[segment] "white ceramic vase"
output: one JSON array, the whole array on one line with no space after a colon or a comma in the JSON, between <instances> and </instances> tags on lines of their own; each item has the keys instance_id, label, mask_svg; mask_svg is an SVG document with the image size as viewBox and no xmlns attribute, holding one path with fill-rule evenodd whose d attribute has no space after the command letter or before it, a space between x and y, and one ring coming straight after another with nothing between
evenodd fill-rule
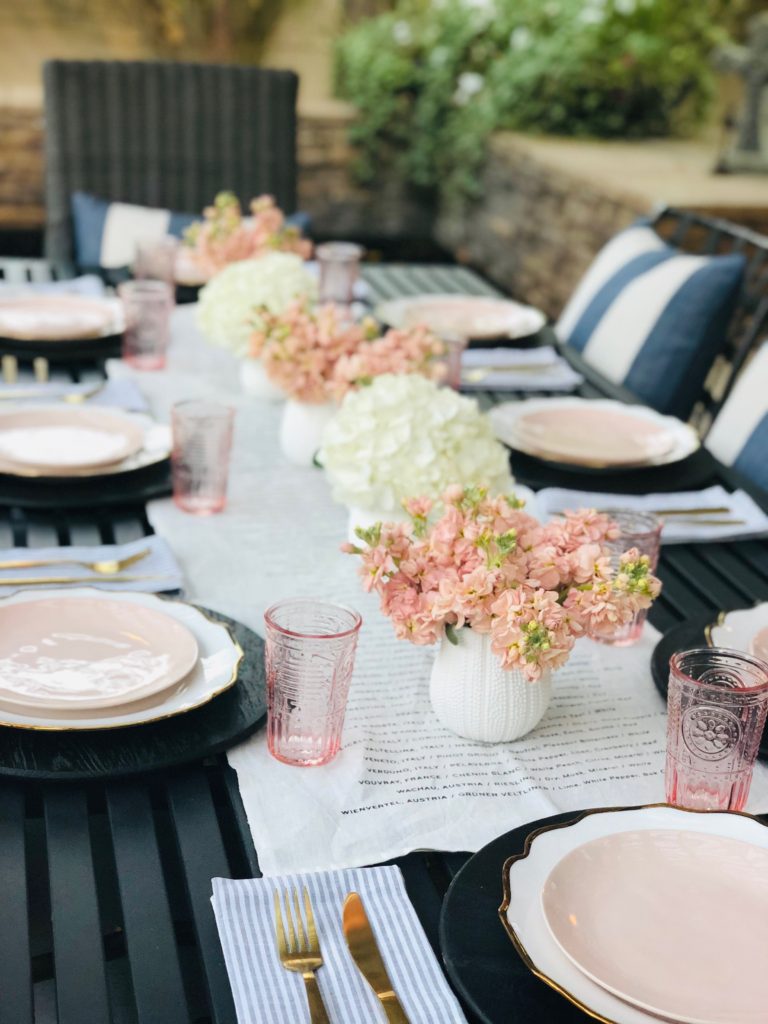
<instances>
[{"instance_id":1,"label":"white ceramic vase","mask_svg":"<svg viewBox=\"0 0 768 1024\"><path fill-rule=\"evenodd\" d=\"M354 532L358 528L366 529L378 522L405 522L408 518L407 513L402 509L390 511L374 510L353 506L349 508L348 539L350 543L359 544L360 540Z\"/></svg>"},{"instance_id":2,"label":"white ceramic vase","mask_svg":"<svg viewBox=\"0 0 768 1024\"><path fill-rule=\"evenodd\" d=\"M430 696L433 709L442 725L465 738L492 743L511 741L526 735L539 723L548 707L551 693L551 673L546 671L539 682L529 683L519 670L505 670L491 648L490 635L476 633L470 627L457 631L458 644L454 645L443 638L430 676Z\"/></svg>"},{"instance_id":3,"label":"white ceramic vase","mask_svg":"<svg viewBox=\"0 0 768 1024\"><path fill-rule=\"evenodd\" d=\"M301 402L288 398L283 410L280 431L280 440L281 450L288 460L297 465L311 466L317 453L321 446L323 432L326 425L336 412L338 407L334 402L316 404Z\"/></svg>"},{"instance_id":4,"label":"white ceramic vase","mask_svg":"<svg viewBox=\"0 0 768 1024\"><path fill-rule=\"evenodd\" d=\"M272 402L279 402L285 399L284 393L274 384L270 381L264 369L260 359L248 357L241 360L239 373L242 390L247 395Z\"/></svg>"}]
</instances>

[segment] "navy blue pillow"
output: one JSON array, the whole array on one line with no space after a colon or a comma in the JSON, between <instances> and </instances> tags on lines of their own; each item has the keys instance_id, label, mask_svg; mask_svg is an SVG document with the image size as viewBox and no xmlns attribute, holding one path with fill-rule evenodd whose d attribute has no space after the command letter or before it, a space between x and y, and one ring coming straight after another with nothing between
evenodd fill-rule
<instances>
[{"instance_id":1,"label":"navy blue pillow","mask_svg":"<svg viewBox=\"0 0 768 1024\"><path fill-rule=\"evenodd\" d=\"M664 242L647 224L641 222L616 235L598 254L569 301L555 328L560 340L581 352L584 359L614 383L622 384L659 411L687 418L719 350L742 285L746 258L740 254L697 256L686 254Z\"/></svg>"}]
</instances>

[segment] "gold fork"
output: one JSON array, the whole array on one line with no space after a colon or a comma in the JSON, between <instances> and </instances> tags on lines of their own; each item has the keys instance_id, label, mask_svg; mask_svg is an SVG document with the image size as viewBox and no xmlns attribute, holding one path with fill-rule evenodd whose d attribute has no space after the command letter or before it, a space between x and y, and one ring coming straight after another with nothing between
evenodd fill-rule
<instances>
[{"instance_id":1,"label":"gold fork","mask_svg":"<svg viewBox=\"0 0 768 1024\"><path fill-rule=\"evenodd\" d=\"M304 906L306 917L306 930L301 911L298 890L294 888L281 894L277 889L274 894L275 920L275 931L279 957L284 968L301 974L304 980L310 1013L311 1024L331 1024L315 976L316 970L323 966L323 962L310 899L307 889L303 889ZM283 899L285 904L285 926L282 909ZM292 913L291 900L295 909Z\"/></svg>"},{"instance_id":2,"label":"gold fork","mask_svg":"<svg viewBox=\"0 0 768 1024\"><path fill-rule=\"evenodd\" d=\"M0 570L22 569L63 565L76 565L90 570L98 574L111 575L118 573L145 558L150 552L150 548L146 548L129 556L119 559L108 559L93 561L83 561L65 558L30 560L16 560L0 561Z\"/></svg>"}]
</instances>

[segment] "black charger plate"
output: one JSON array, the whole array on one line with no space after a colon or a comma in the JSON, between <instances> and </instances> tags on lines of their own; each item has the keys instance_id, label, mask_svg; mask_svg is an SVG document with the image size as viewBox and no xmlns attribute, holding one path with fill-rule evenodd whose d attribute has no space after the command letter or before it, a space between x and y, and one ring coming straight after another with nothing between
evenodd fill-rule
<instances>
[{"instance_id":1,"label":"black charger plate","mask_svg":"<svg viewBox=\"0 0 768 1024\"><path fill-rule=\"evenodd\" d=\"M569 822L578 818L582 812L569 812L535 821L515 829L496 839L470 858L454 878L443 904L439 930L441 951L447 972L460 997L483 1024L585 1024L590 1018L530 972L514 948L499 919L498 910L503 898L502 871L506 858L523 852L526 838L532 831L547 825Z\"/></svg>"},{"instance_id":2,"label":"black charger plate","mask_svg":"<svg viewBox=\"0 0 768 1024\"><path fill-rule=\"evenodd\" d=\"M641 466L618 470L601 469L551 462L511 449L511 464L516 479L536 490L546 487L553 487L606 492L620 494L644 494L696 490L715 482L718 467L712 456L703 447L676 462L658 466Z\"/></svg>"},{"instance_id":3,"label":"black charger plate","mask_svg":"<svg viewBox=\"0 0 768 1024\"><path fill-rule=\"evenodd\" d=\"M65 780L110 779L163 769L213 756L226 750L245 739L258 729L266 717L266 691L262 640L249 628L221 614L202 608L213 619L228 626L244 651L237 682L225 692L200 708L157 722L121 728L99 730L45 731L0 727L0 776L41 780Z\"/></svg>"},{"instance_id":4,"label":"black charger plate","mask_svg":"<svg viewBox=\"0 0 768 1024\"><path fill-rule=\"evenodd\" d=\"M93 477L25 477L8 474L0 474L0 506L23 507L31 509L96 509L117 504L143 503L171 494L170 460L166 458L156 463L119 473L98 475Z\"/></svg>"},{"instance_id":5,"label":"black charger plate","mask_svg":"<svg viewBox=\"0 0 768 1024\"><path fill-rule=\"evenodd\" d=\"M652 654L651 667L653 680L658 690L666 700L668 686L669 668L669 661L674 653L694 648L708 646L705 628L713 623L715 616L709 613L685 621L667 631L658 642ZM758 750L758 758L768 760L768 723L766 723Z\"/></svg>"},{"instance_id":6,"label":"black charger plate","mask_svg":"<svg viewBox=\"0 0 768 1024\"><path fill-rule=\"evenodd\" d=\"M22 340L0 336L0 354L16 356L21 363L31 363L36 357L44 357L52 364L101 363L106 359L120 356L123 333L117 333L89 338L65 340Z\"/></svg>"}]
</instances>

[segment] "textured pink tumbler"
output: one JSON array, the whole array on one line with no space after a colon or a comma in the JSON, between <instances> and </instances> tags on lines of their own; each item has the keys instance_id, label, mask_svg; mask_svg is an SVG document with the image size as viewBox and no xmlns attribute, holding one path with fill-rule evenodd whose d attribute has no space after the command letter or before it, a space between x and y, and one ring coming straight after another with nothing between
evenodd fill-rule
<instances>
[{"instance_id":1,"label":"textured pink tumbler","mask_svg":"<svg viewBox=\"0 0 768 1024\"><path fill-rule=\"evenodd\" d=\"M659 558L662 523L655 515L631 510L610 509L605 512L619 528L619 536L614 540L607 542L613 568L618 564L620 556L633 547L649 558L651 572L656 570ZM634 617L631 622L617 627L606 627L589 634L593 639L615 646L630 646L640 639L647 614L647 610L640 610Z\"/></svg>"},{"instance_id":2,"label":"textured pink tumbler","mask_svg":"<svg viewBox=\"0 0 768 1024\"><path fill-rule=\"evenodd\" d=\"M172 410L173 445L171 458L173 494L174 502L184 511L200 515L206 515L220 512L225 508L234 420L234 410L229 406L202 400L192 400L175 404Z\"/></svg>"},{"instance_id":3,"label":"textured pink tumbler","mask_svg":"<svg viewBox=\"0 0 768 1024\"><path fill-rule=\"evenodd\" d=\"M165 366L167 349L170 338L170 317L173 306L173 290L167 282L155 280L135 280L121 283L118 287L118 294L122 302L125 320L125 329L123 337L122 356L125 361L138 369L147 370L161 369Z\"/></svg>"},{"instance_id":4,"label":"textured pink tumbler","mask_svg":"<svg viewBox=\"0 0 768 1024\"><path fill-rule=\"evenodd\" d=\"M740 810L745 806L751 784L753 769L768 710L768 664L745 653L729 649L703 648L675 654L670 660L666 777L666 798L668 803L694 810Z\"/></svg>"},{"instance_id":5,"label":"textured pink tumbler","mask_svg":"<svg viewBox=\"0 0 768 1024\"><path fill-rule=\"evenodd\" d=\"M340 749L341 737L361 618L354 610L318 599L289 599L274 605L265 612L266 636L266 665L268 704L268 744L270 753L279 760L296 766L317 766L329 762Z\"/></svg>"}]
</instances>

